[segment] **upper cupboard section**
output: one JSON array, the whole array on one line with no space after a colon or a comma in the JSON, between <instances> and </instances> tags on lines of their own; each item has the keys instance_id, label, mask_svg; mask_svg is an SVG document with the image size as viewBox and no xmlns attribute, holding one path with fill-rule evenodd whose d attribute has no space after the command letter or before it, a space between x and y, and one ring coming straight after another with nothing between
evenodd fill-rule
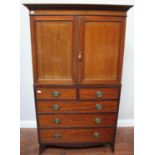
<instances>
[{"instance_id":1,"label":"upper cupboard section","mask_svg":"<svg viewBox=\"0 0 155 155\"><path fill-rule=\"evenodd\" d=\"M34 82L38 84L77 84L119 84L121 80L122 65L123 59L123 50L125 26L125 17L103 16L54 16L48 15L50 16L31 16L32 45L34 75Z\"/></svg>"}]
</instances>

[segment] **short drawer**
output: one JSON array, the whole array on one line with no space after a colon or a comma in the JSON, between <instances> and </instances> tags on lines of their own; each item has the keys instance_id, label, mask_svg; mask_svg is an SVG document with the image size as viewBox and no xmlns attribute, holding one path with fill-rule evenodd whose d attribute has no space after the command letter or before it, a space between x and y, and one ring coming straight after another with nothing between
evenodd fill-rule
<instances>
[{"instance_id":1,"label":"short drawer","mask_svg":"<svg viewBox=\"0 0 155 155\"><path fill-rule=\"evenodd\" d=\"M80 99L118 99L119 97L119 88L88 88L90 89L85 88L81 88L79 92L80 96Z\"/></svg>"},{"instance_id":2,"label":"short drawer","mask_svg":"<svg viewBox=\"0 0 155 155\"><path fill-rule=\"evenodd\" d=\"M107 142L111 142L113 140L114 132L114 128L99 128L93 129L89 128L91 129L40 129L40 130L39 134L41 143L58 143L75 142Z\"/></svg>"},{"instance_id":3,"label":"short drawer","mask_svg":"<svg viewBox=\"0 0 155 155\"><path fill-rule=\"evenodd\" d=\"M40 113L89 113L106 112L117 112L118 102L116 101L37 101L37 105L36 103L37 108L37 112Z\"/></svg>"},{"instance_id":4,"label":"short drawer","mask_svg":"<svg viewBox=\"0 0 155 155\"><path fill-rule=\"evenodd\" d=\"M38 88L35 90L36 98L39 99L76 99L76 89L72 88Z\"/></svg>"},{"instance_id":5,"label":"short drawer","mask_svg":"<svg viewBox=\"0 0 155 155\"><path fill-rule=\"evenodd\" d=\"M52 128L69 127L99 127L110 126L114 126L116 122L116 118L117 118L115 113L111 113L113 114L56 114L39 114L38 117L39 128Z\"/></svg>"}]
</instances>

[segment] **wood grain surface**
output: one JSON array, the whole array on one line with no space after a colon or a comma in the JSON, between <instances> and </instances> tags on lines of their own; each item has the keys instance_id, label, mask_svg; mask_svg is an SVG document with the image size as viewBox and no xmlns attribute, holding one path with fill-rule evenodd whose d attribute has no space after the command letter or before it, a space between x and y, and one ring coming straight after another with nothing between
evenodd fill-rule
<instances>
[{"instance_id":1,"label":"wood grain surface","mask_svg":"<svg viewBox=\"0 0 155 155\"><path fill-rule=\"evenodd\" d=\"M36 105L37 107L37 113L90 113L107 112L117 112L118 102L119 101L37 101ZM55 105L59 106L59 108L60 109L56 110L53 109ZM97 108L98 104L101 108Z\"/></svg>"},{"instance_id":2,"label":"wood grain surface","mask_svg":"<svg viewBox=\"0 0 155 155\"><path fill-rule=\"evenodd\" d=\"M89 89L85 88L81 88L79 92L80 99L118 99L119 97L119 88L95 88ZM103 93L103 94L102 96L98 98L96 95L96 93L99 91Z\"/></svg>"},{"instance_id":3,"label":"wood grain surface","mask_svg":"<svg viewBox=\"0 0 155 155\"><path fill-rule=\"evenodd\" d=\"M83 57L81 67L81 77L80 79L81 83L88 84L97 84L114 83L118 83L120 82L118 78L119 76L119 69L118 65L119 59L119 54L124 51L120 51L121 22L121 18L117 17L113 17L91 16L84 16L82 17L81 18L81 32L80 30L81 36L81 49Z\"/></svg>"},{"instance_id":4,"label":"wood grain surface","mask_svg":"<svg viewBox=\"0 0 155 155\"><path fill-rule=\"evenodd\" d=\"M114 128L98 128L96 129L63 129L41 129L40 132L40 139L41 143L65 143L70 142L70 143L89 142L112 142L114 133ZM61 136L60 138L56 138L53 136L57 134L60 134ZM94 137L95 132L96 133L100 135L99 136L98 138Z\"/></svg>"},{"instance_id":5,"label":"wood grain surface","mask_svg":"<svg viewBox=\"0 0 155 155\"><path fill-rule=\"evenodd\" d=\"M47 148L42 155L104 155L114 155L111 151L109 146L95 146L97 147L81 148L76 148L78 149L72 148L67 148L51 147L47 147ZM118 128L116 136L115 153L115 155L134 155L134 129L132 128ZM37 138L37 129L21 129L20 137L21 135L20 142L20 155L39 155L39 146Z\"/></svg>"},{"instance_id":6,"label":"wood grain surface","mask_svg":"<svg viewBox=\"0 0 155 155\"><path fill-rule=\"evenodd\" d=\"M114 112L114 114L61 114L63 115L57 114L50 114L52 115L46 114L42 114L38 115L39 128L53 128L68 127L70 128L75 127L97 127L110 126L114 126L116 121L117 116ZM52 122L56 119L59 119L61 122L58 124L54 124L54 122ZM96 119L100 119L101 121L100 123L96 123Z\"/></svg>"},{"instance_id":7,"label":"wood grain surface","mask_svg":"<svg viewBox=\"0 0 155 155\"><path fill-rule=\"evenodd\" d=\"M34 17L35 16L31 17L32 33L31 32L32 38L32 45L34 46L33 51L34 75L35 74L34 80L39 83L58 84L71 84L76 81L75 80L75 74L77 63L76 48L77 44L76 40L77 36L77 29L76 18L72 16L44 16Z\"/></svg>"},{"instance_id":8,"label":"wood grain surface","mask_svg":"<svg viewBox=\"0 0 155 155\"><path fill-rule=\"evenodd\" d=\"M76 89L74 88L66 88L68 89L64 88L37 88L35 94L36 92L36 99L76 99ZM60 93L60 95L58 96L54 96L53 93L56 92Z\"/></svg>"}]
</instances>

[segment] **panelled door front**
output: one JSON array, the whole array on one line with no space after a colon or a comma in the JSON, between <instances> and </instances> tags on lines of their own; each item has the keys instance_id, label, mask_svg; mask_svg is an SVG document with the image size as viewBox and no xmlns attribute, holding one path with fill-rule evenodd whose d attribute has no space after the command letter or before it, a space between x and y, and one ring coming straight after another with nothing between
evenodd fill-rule
<instances>
[{"instance_id":1,"label":"panelled door front","mask_svg":"<svg viewBox=\"0 0 155 155\"><path fill-rule=\"evenodd\" d=\"M116 84L120 82L123 50L121 50L121 43L123 39L121 34L122 26L123 26L121 17L90 16L81 16L78 18L75 16L31 16L32 37L33 53L33 63L34 77L35 83L42 84L73 84L77 83L82 84Z\"/></svg>"},{"instance_id":2,"label":"panelled door front","mask_svg":"<svg viewBox=\"0 0 155 155\"><path fill-rule=\"evenodd\" d=\"M82 18L81 16L80 31L80 45L82 58L81 62L80 73L80 83L83 84L96 84L119 83L120 79L121 69L120 71L121 61L122 57L121 56L123 52L120 48L121 38L121 30L122 22L120 17L114 17L92 16L83 16Z\"/></svg>"},{"instance_id":3,"label":"panelled door front","mask_svg":"<svg viewBox=\"0 0 155 155\"><path fill-rule=\"evenodd\" d=\"M32 30L33 51L34 65L33 63L34 71L34 77L35 83L52 84L71 84L76 83L77 79L77 67L77 58L76 54L77 44L76 37L77 39L77 30L76 25L77 27L77 23L76 17L68 16L32 16L31 19L31 25L33 32Z\"/></svg>"}]
</instances>

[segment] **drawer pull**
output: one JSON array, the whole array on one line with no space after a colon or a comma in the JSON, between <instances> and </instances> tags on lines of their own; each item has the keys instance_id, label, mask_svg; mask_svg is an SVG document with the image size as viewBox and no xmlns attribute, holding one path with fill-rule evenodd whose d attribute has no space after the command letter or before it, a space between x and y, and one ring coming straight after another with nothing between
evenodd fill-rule
<instances>
[{"instance_id":1,"label":"drawer pull","mask_svg":"<svg viewBox=\"0 0 155 155\"><path fill-rule=\"evenodd\" d=\"M58 97L62 94L58 91L54 91L53 93L52 91L52 96L54 97Z\"/></svg>"},{"instance_id":2,"label":"drawer pull","mask_svg":"<svg viewBox=\"0 0 155 155\"><path fill-rule=\"evenodd\" d=\"M61 134L57 133L52 136L54 137L52 138L59 139L62 137Z\"/></svg>"},{"instance_id":3,"label":"drawer pull","mask_svg":"<svg viewBox=\"0 0 155 155\"><path fill-rule=\"evenodd\" d=\"M60 110L60 106L56 104L52 106L52 109L55 111Z\"/></svg>"},{"instance_id":4,"label":"drawer pull","mask_svg":"<svg viewBox=\"0 0 155 155\"><path fill-rule=\"evenodd\" d=\"M102 120L101 118L95 118L94 122L95 121L98 125L99 124L103 121Z\"/></svg>"},{"instance_id":5,"label":"drawer pull","mask_svg":"<svg viewBox=\"0 0 155 155\"><path fill-rule=\"evenodd\" d=\"M100 110L104 107L103 106L102 104L96 104L96 110Z\"/></svg>"},{"instance_id":6,"label":"drawer pull","mask_svg":"<svg viewBox=\"0 0 155 155\"><path fill-rule=\"evenodd\" d=\"M58 118L55 118L52 122L55 124L60 124L61 122L62 121Z\"/></svg>"},{"instance_id":7,"label":"drawer pull","mask_svg":"<svg viewBox=\"0 0 155 155\"><path fill-rule=\"evenodd\" d=\"M96 97L99 98L101 98L103 96L103 92L101 91L97 91L96 93Z\"/></svg>"},{"instance_id":8,"label":"drawer pull","mask_svg":"<svg viewBox=\"0 0 155 155\"><path fill-rule=\"evenodd\" d=\"M99 132L95 132L93 135L94 138L100 138L100 133Z\"/></svg>"}]
</instances>

